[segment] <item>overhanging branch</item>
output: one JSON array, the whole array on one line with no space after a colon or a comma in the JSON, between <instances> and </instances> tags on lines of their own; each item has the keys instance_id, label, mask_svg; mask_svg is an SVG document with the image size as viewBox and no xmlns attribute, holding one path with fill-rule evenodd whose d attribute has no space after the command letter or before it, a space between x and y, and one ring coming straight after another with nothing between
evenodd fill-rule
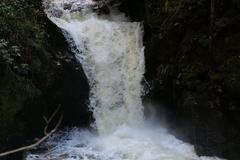
<instances>
[{"instance_id":1,"label":"overhanging branch","mask_svg":"<svg viewBox=\"0 0 240 160\"><path fill-rule=\"evenodd\" d=\"M54 133L55 133L61 124L63 119L63 115L61 115L55 127L49 132L47 132L48 127L49 125L56 115L60 108L60 105L53 113L49 119L48 120L45 116L44 118L46 123L45 129L44 127L44 132L45 136L41 138L41 139L34 143L33 144L22 147L8 151L1 153L0 152L0 157L6 156L12 154L23 151L30 150L36 147L46 140L47 139Z\"/></svg>"}]
</instances>

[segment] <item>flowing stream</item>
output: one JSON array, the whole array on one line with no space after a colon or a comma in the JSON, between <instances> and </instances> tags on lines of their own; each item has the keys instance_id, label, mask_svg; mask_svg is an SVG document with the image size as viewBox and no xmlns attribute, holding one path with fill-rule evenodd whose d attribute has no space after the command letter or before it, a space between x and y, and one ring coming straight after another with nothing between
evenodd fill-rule
<instances>
[{"instance_id":1,"label":"flowing stream","mask_svg":"<svg viewBox=\"0 0 240 160\"><path fill-rule=\"evenodd\" d=\"M74 129L58 133L52 137L42 146L45 150L39 153L29 153L26 159L29 160L216 160L219 158L198 157L195 152L192 146L177 139L171 135L163 128L154 126L146 122L144 116L141 98L143 91L141 84L144 72L144 54L142 27L140 23L136 22L131 22L123 14L118 12L114 7L106 8L104 3L87 0L48 0L43 2L46 13L51 21L61 28L72 49L76 57L83 67L91 88L89 102L89 108L92 112L95 119L92 127L93 131L88 130ZM109 12L111 13L105 14L99 12Z\"/></svg>"}]
</instances>

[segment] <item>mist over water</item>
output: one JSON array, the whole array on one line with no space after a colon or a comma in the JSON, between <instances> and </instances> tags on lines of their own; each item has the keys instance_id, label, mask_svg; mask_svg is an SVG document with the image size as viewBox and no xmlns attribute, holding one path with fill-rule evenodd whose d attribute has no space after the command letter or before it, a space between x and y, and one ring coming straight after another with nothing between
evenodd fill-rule
<instances>
[{"instance_id":1,"label":"mist over water","mask_svg":"<svg viewBox=\"0 0 240 160\"><path fill-rule=\"evenodd\" d=\"M192 146L177 139L171 135L163 128L151 125L145 121L141 97L143 92L141 82L143 78L144 70L144 50L142 37L143 37L141 24L137 22L130 22L124 15L113 8L110 8L110 14L104 15L99 15L95 12L93 12L93 8L97 9L103 5L101 2L96 2L89 0L48 0L43 3L48 16L63 32L78 60L82 65L89 82L90 86L89 108L93 113L95 120L93 124L94 131L75 129L59 133L47 141L44 145L48 150L38 154L29 154L26 159L29 160L42 160L46 159L55 160L217 160L217 158L198 157L195 152Z\"/></svg>"}]
</instances>

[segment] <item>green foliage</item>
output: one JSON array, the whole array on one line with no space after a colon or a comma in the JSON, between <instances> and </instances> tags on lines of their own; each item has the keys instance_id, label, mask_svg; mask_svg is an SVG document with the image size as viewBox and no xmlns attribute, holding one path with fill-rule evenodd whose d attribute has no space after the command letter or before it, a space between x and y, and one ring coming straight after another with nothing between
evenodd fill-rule
<instances>
[{"instance_id":1,"label":"green foliage","mask_svg":"<svg viewBox=\"0 0 240 160\"><path fill-rule=\"evenodd\" d=\"M48 49L47 39L48 37L46 30L46 17L43 11L41 1L27 0L1 0L0 5L0 77L0 144L7 143L6 141L14 136L18 136L24 133L24 122L18 117L30 101L42 94L42 90L40 88L38 83L43 83L39 77L46 78L49 70L51 55ZM35 65L40 64L42 65Z\"/></svg>"},{"instance_id":2,"label":"green foliage","mask_svg":"<svg viewBox=\"0 0 240 160\"><path fill-rule=\"evenodd\" d=\"M19 46L9 46L9 43L6 41L2 39L0 41L0 63L4 63L6 64L13 65L14 61L14 58L20 57L21 56L20 51L18 47Z\"/></svg>"},{"instance_id":3,"label":"green foliage","mask_svg":"<svg viewBox=\"0 0 240 160\"><path fill-rule=\"evenodd\" d=\"M40 11L39 5L40 1L34 2L30 0L2 0L0 3L0 18L1 16L0 22L2 23L0 23L2 27L0 31L3 32L9 31L12 32L18 32L13 30L12 29L16 26L18 27L21 21L28 17L28 19L34 20L36 17L37 16L44 14L42 13L44 12Z\"/></svg>"},{"instance_id":4,"label":"green foliage","mask_svg":"<svg viewBox=\"0 0 240 160\"><path fill-rule=\"evenodd\" d=\"M0 35L2 39L0 41L0 62L2 66L6 66L16 72L23 74L27 74L29 68L29 64L31 60L32 54L36 54L36 50L42 50L38 48L44 48L46 34L45 29L45 23L43 20L44 14L41 8L41 2L36 2L29 0L4 0L0 2ZM6 68L6 67L2 67L2 69Z\"/></svg>"},{"instance_id":5,"label":"green foliage","mask_svg":"<svg viewBox=\"0 0 240 160\"><path fill-rule=\"evenodd\" d=\"M157 73L158 71L157 75L158 73L158 78L161 80L166 80L170 77L173 76L174 70L174 65L165 64L161 64L158 66Z\"/></svg>"},{"instance_id":6,"label":"green foliage","mask_svg":"<svg viewBox=\"0 0 240 160\"><path fill-rule=\"evenodd\" d=\"M0 143L4 140L1 138L5 137L5 140L12 137L13 136L21 136L24 131L24 129L23 122L19 121L17 121L17 117L23 106L26 102L32 99L40 94L40 92L32 83L32 82L22 77L13 74L9 74L3 78L0 82L0 123L1 121L0 130Z\"/></svg>"},{"instance_id":7,"label":"green foliage","mask_svg":"<svg viewBox=\"0 0 240 160\"><path fill-rule=\"evenodd\" d=\"M239 67L240 61L239 55L240 49L238 42L240 35L238 29L240 25L238 17L240 12L236 8L237 1L230 2L228 1L216 1L216 11L212 28L214 41L212 47L213 53L210 54L209 48L211 43L209 40L210 34L209 28L211 28L210 22L211 12L210 1L204 0L164 0L162 1L150 0L146 2L146 14L145 21L149 28L151 35L146 43L146 49L148 57L155 64L149 64L153 67L150 71L160 83L158 87L161 90L156 93L161 93L162 99L166 98L172 105L182 108L186 105L182 102L189 97L197 98L198 96L216 105L213 107L223 107L230 109L231 104L235 106L239 105L240 77ZM151 70L157 68L154 74Z\"/></svg>"}]
</instances>

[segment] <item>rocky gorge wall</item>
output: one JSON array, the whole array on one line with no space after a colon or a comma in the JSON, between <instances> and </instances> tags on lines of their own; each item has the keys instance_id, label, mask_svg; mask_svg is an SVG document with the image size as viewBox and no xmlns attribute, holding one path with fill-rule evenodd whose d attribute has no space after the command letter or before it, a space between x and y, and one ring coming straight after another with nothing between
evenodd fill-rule
<instances>
[{"instance_id":1,"label":"rocky gorge wall","mask_svg":"<svg viewBox=\"0 0 240 160\"><path fill-rule=\"evenodd\" d=\"M88 126L91 116L87 109L88 87L88 83L82 69L76 61L68 47L67 43L61 32L46 16L43 10L41 1L23 0L13 1L5 0L0 2L0 38L0 129L0 152L32 143L31 139L43 136L43 131L45 124L43 116L49 117L59 105L64 115L64 120L61 126ZM22 153L5 158L7 159L20 159Z\"/></svg>"},{"instance_id":2,"label":"rocky gorge wall","mask_svg":"<svg viewBox=\"0 0 240 160\"><path fill-rule=\"evenodd\" d=\"M239 43L240 33L239 28L240 24L239 13L239 1L215 1L214 7L211 8L211 1L204 0L198 1L179 0L175 1L165 0L159 1L150 0L145 2L145 12L144 20L146 37L145 38L147 70L146 77L153 87L148 96L152 100L164 107L159 107L159 112L163 112L167 117L172 132L181 138L186 140L195 145L199 154L216 155L233 160L239 159L240 139L239 133L240 125L239 113L240 85L239 81L240 75L239 70L240 60L239 56L240 50ZM213 45L210 47L209 35L213 35ZM211 14L215 15L211 20Z\"/></svg>"}]
</instances>

